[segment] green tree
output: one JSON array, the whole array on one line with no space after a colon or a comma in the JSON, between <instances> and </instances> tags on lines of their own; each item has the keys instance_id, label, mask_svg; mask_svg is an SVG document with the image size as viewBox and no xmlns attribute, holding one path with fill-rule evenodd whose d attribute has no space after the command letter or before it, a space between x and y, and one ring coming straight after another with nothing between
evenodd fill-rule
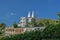
<instances>
[{"instance_id":1,"label":"green tree","mask_svg":"<svg viewBox=\"0 0 60 40\"><path fill-rule=\"evenodd\" d=\"M43 38L60 38L60 24L56 24L58 25L49 25L49 27L46 27L43 32Z\"/></svg>"},{"instance_id":2,"label":"green tree","mask_svg":"<svg viewBox=\"0 0 60 40\"><path fill-rule=\"evenodd\" d=\"M60 17L60 12L57 13L58 17Z\"/></svg>"},{"instance_id":3,"label":"green tree","mask_svg":"<svg viewBox=\"0 0 60 40\"><path fill-rule=\"evenodd\" d=\"M4 33L4 32L6 25L5 23L0 23L0 34Z\"/></svg>"},{"instance_id":4,"label":"green tree","mask_svg":"<svg viewBox=\"0 0 60 40\"><path fill-rule=\"evenodd\" d=\"M54 20L48 19L41 19L37 20L37 26L45 26L45 27L51 24L54 24L55 23Z\"/></svg>"},{"instance_id":5,"label":"green tree","mask_svg":"<svg viewBox=\"0 0 60 40\"><path fill-rule=\"evenodd\" d=\"M60 12L57 13L58 19L59 21L60 19Z\"/></svg>"},{"instance_id":6,"label":"green tree","mask_svg":"<svg viewBox=\"0 0 60 40\"><path fill-rule=\"evenodd\" d=\"M15 21L13 24L14 29L15 28L17 28L18 27Z\"/></svg>"},{"instance_id":7,"label":"green tree","mask_svg":"<svg viewBox=\"0 0 60 40\"><path fill-rule=\"evenodd\" d=\"M36 22L35 18L32 18L31 21L31 23L30 23L32 27L35 27L36 26Z\"/></svg>"},{"instance_id":8,"label":"green tree","mask_svg":"<svg viewBox=\"0 0 60 40\"><path fill-rule=\"evenodd\" d=\"M6 24L4 23L0 23L0 28L4 29L6 26Z\"/></svg>"},{"instance_id":9,"label":"green tree","mask_svg":"<svg viewBox=\"0 0 60 40\"><path fill-rule=\"evenodd\" d=\"M40 30L36 30L34 31L26 32L24 35L24 40L40 40L41 38L41 34Z\"/></svg>"},{"instance_id":10,"label":"green tree","mask_svg":"<svg viewBox=\"0 0 60 40\"><path fill-rule=\"evenodd\" d=\"M37 26L40 27L40 26L44 26L44 25L42 20L38 20L37 22Z\"/></svg>"},{"instance_id":11,"label":"green tree","mask_svg":"<svg viewBox=\"0 0 60 40\"><path fill-rule=\"evenodd\" d=\"M43 23L45 27L46 27L52 24L55 24L55 21L50 19L43 19Z\"/></svg>"},{"instance_id":12,"label":"green tree","mask_svg":"<svg viewBox=\"0 0 60 40\"><path fill-rule=\"evenodd\" d=\"M28 21L26 24L26 27L30 27L30 23Z\"/></svg>"}]
</instances>

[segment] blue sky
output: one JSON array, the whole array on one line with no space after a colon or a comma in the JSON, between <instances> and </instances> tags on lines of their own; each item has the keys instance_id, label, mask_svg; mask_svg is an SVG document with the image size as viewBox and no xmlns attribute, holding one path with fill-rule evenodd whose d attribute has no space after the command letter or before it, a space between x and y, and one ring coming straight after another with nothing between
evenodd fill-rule
<instances>
[{"instance_id":1,"label":"blue sky","mask_svg":"<svg viewBox=\"0 0 60 40\"><path fill-rule=\"evenodd\" d=\"M27 18L28 11L32 11L31 12L34 10L36 18L37 17L43 18L47 18L56 19L57 18L57 14L56 16L57 12L60 12L60 0L0 0L0 23L3 22L4 22L9 26L10 26L14 23L12 22L17 22L18 23L21 16L26 16Z\"/></svg>"}]
</instances>

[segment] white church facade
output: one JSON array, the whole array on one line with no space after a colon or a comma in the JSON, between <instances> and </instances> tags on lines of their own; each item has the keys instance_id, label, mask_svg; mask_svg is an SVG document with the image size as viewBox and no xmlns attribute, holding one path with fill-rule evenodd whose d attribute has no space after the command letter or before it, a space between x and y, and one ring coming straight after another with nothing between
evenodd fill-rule
<instances>
[{"instance_id":1,"label":"white church facade","mask_svg":"<svg viewBox=\"0 0 60 40\"><path fill-rule=\"evenodd\" d=\"M31 13L29 10L28 15L27 17L22 17L24 16L21 17L19 23L18 22L18 27L25 27L27 22L31 22L31 19L34 18L34 11L32 11L32 15L30 15Z\"/></svg>"}]
</instances>

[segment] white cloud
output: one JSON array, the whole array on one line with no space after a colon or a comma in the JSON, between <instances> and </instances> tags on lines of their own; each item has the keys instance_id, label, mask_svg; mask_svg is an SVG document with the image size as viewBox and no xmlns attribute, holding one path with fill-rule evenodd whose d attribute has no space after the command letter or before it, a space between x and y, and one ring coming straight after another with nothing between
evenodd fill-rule
<instances>
[{"instance_id":1,"label":"white cloud","mask_svg":"<svg viewBox=\"0 0 60 40\"><path fill-rule=\"evenodd\" d=\"M12 16L16 15L17 14L12 12L11 15Z\"/></svg>"},{"instance_id":2,"label":"white cloud","mask_svg":"<svg viewBox=\"0 0 60 40\"><path fill-rule=\"evenodd\" d=\"M0 20L7 20L13 16L15 16L17 14L12 12L10 13L8 13L1 17L0 16Z\"/></svg>"}]
</instances>

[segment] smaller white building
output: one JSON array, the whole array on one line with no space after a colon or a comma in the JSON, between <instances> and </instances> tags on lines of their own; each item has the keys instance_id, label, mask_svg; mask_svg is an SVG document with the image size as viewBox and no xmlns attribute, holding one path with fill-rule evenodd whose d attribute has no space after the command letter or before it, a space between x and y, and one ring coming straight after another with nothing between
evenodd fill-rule
<instances>
[{"instance_id":1,"label":"smaller white building","mask_svg":"<svg viewBox=\"0 0 60 40\"><path fill-rule=\"evenodd\" d=\"M21 18L18 24L19 27L25 27L26 25L26 17L21 17Z\"/></svg>"}]
</instances>

